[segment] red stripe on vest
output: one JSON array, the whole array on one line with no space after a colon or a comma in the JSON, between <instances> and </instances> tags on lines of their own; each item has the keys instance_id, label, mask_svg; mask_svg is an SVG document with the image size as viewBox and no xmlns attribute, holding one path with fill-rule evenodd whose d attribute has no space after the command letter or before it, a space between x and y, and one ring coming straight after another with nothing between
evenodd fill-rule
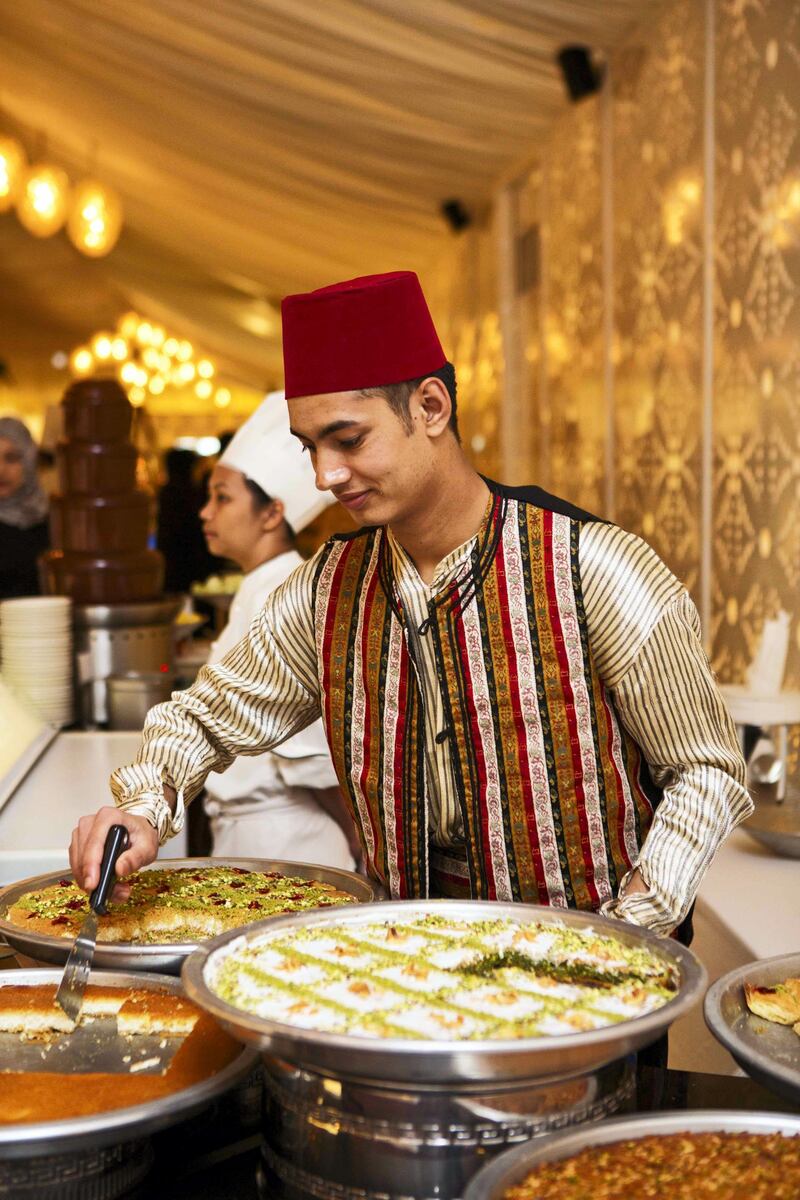
<instances>
[{"instance_id":1,"label":"red stripe on vest","mask_svg":"<svg viewBox=\"0 0 800 1200\"><path fill-rule=\"evenodd\" d=\"M585 791L583 785L583 768L580 752L579 734L575 717L574 694L569 673L569 664L564 648L564 639L553 574L552 513L545 510L543 524L543 537L545 549L545 579L548 605L563 693L565 714L568 726L570 752L572 760L576 798L576 807L581 835L582 856L586 875L586 882L593 910L600 907L600 898L595 885L594 868L585 803Z\"/></svg>"},{"instance_id":2,"label":"red stripe on vest","mask_svg":"<svg viewBox=\"0 0 800 1200\"><path fill-rule=\"evenodd\" d=\"M406 859L403 835L404 831L403 814L403 788L404 774L403 767L405 738L406 734L407 695L409 684L409 654L401 654L400 678L398 688L398 720L395 733L395 742L393 768L393 782L394 792L392 799L395 822L395 837L397 849L397 863L399 878L400 898L408 898L406 882Z\"/></svg>"},{"instance_id":3,"label":"red stripe on vest","mask_svg":"<svg viewBox=\"0 0 800 1200\"><path fill-rule=\"evenodd\" d=\"M373 572L372 578L368 587L364 603L362 634L362 661L366 662L368 658L367 650L371 615L377 581L377 572ZM365 796L364 784L367 777L370 765L370 741L369 737L363 737L363 762L359 780L361 791ZM373 865L378 871L378 864L375 860L380 840L374 822L369 804L364 801L369 815L374 847ZM369 688L364 688L364 698L365 708L364 729L370 729L370 703Z\"/></svg>"},{"instance_id":4,"label":"red stripe on vest","mask_svg":"<svg viewBox=\"0 0 800 1200\"><path fill-rule=\"evenodd\" d=\"M540 901L548 895L546 880L542 864L538 825L534 804L527 750L527 731L522 713L519 680L518 662L510 618L505 566L505 548L501 538L495 558L498 588L507 602L500 604L501 619L508 664L509 678L512 684L510 691L515 728L517 736L517 757L527 825L529 829L530 846L538 894ZM509 747L503 746L504 754Z\"/></svg>"},{"instance_id":5,"label":"red stripe on vest","mask_svg":"<svg viewBox=\"0 0 800 1200\"><path fill-rule=\"evenodd\" d=\"M470 673L467 666L469 661L463 620L454 622L459 652L464 669L462 677L469 716L470 731L472 738L472 745L478 777L479 794L485 797L488 783L486 765ZM484 802L481 806L480 819L484 849L484 867L487 875L488 891L487 899L497 900L497 889L490 847L488 807ZM452 588L453 595L457 596L457 588Z\"/></svg>"}]
</instances>

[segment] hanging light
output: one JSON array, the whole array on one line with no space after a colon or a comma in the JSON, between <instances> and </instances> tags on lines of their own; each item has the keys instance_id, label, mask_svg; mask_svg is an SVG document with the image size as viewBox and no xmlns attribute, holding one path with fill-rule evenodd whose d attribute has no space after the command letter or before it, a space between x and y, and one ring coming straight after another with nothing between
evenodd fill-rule
<instances>
[{"instance_id":1,"label":"hanging light","mask_svg":"<svg viewBox=\"0 0 800 1200\"><path fill-rule=\"evenodd\" d=\"M2 137L0 141L0 213L9 210L15 202L21 188L25 169L27 164L24 150L21 144L14 138Z\"/></svg>"},{"instance_id":2,"label":"hanging light","mask_svg":"<svg viewBox=\"0 0 800 1200\"><path fill-rule=\"evenodd\" d=\"M22 189L17 201L17 213L21 222L30 233L38 237L50 237L62 227L66 218L69 194L69 183L66 173L59 168L41 163L32 166L24 173Z\"/></svg>"},{"instance_id":3,"label":"hanging light","mask_svg":"<svg viewBox=\"0 0 800 1200\"><path fill-rule=\"evenodd\" d=\"M122 227L122 207L119 198L114 190L96 180L89 179L77 184L73 192L67 226L68 236L78 250L90 257L100 257L109 253L116 243Z\"/></svg>"},{"instance_id":4,"label":"hanging light","mask_svg":"<svg viewBox=\"0 0 800 1200\"><path fill-rule=\"evenodd\" d=\"M112 356L112 352L113 340L111 335L105 332L99 332L92 337L90 344L90 348L96 360L103 362L109 360Z\"/></svg>"},{"instance_id":5,"label":"hanging light","mask_svg":"<svg viewBox=\"0 0 800 1200\"><path fill-rule=\"evenodd\" d=\"M90 372L94 364L93 356L90 350L85 346L78 346L72 352L69 360L71 369L75 375L85 375Z\"/></svg>"}]
</instances>

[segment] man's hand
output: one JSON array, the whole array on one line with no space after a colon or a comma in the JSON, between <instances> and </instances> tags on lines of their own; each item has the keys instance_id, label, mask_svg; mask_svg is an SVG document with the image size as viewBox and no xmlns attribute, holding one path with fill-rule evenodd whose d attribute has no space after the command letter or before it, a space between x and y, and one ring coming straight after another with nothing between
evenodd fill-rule
<instances>
[{"instance_id":1,"label":"man's hand","mask_svg":"<svg viewBox=\"0 0 800 1200\"><path fill-rule=\"evenodd\" d=\"M157 832L147 819L107 805L93 815L81 818L72 835L69 851L70 865L79 886L90 892L97 886L105 839L109 828L116 824L124 825L128 832L129 840L128 848L119 858L116 865L116 872L119 877L128 876L157 857L159 845ZM130 885L117 883L112 894L114 900L119 902L127 899L130 892Z\"/></svg>"}]
</instances>

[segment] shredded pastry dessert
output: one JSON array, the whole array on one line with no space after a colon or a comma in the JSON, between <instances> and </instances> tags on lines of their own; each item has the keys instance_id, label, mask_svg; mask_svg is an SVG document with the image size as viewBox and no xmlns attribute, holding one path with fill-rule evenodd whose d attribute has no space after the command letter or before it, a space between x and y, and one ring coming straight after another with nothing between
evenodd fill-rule
<instances>
[{"instance_id":1,"label":"shredded pastry dessert","mask_svg":"<svg viewBox=\"0 0 800 1200\"><path fill-rule=\"evenodd\" d=\"M629 1200L758 1200L795 1200L800 1194L800 1138L775 1134L710 1132L702 1133L683 1132L664 1136L652 1136L594 1147L555 1162L541 1164L520 1184L506 1190L502 1200Z\"/></svg>"},{"instance_id":2,"label":"shredded pastry dessert","mask_svg":"<svg viewBox=\"0 0 800 1200\"><path fill-rule=\"evenodd\" d=\"M679 980L672 966L655 952L626 945L622 940L589 929L579 930L556 924L524 923L508 918L474 920L458 919L430 912L382 922L330 923L239 938L212 955L206 967L206 980L214 992L233 1006L271 1020L320 1031L366 1037L446 1040L544 1037L597 1029L636 1017L663 1006L676 994Z\"/></svg>"},{"instance_id":3,"label":"shredded pastry dessert","mask_svg":"<svg viewBox=\"0 0 800 1200\"><path fill-rule=\"evenodd\" d=\"M157 869L142 871L131 879L131 895L124 904L111 904L108 914L98 921L98 942L148 944L192 942L278 914L355 902L355 897L322 881L240 868L219 866L193 869ZM88 896L71 879L65 878L53 885L21 896L7 912L8 921L31 932L69 939L75 937L88 910Z\"/></svg>"}]
</instances>

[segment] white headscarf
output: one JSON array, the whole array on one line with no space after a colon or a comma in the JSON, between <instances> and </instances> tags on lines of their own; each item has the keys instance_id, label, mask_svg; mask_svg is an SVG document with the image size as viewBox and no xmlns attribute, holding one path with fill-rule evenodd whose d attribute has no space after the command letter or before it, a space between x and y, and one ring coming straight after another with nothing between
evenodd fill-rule
<instances>
[{"instance_id":1,"label":"white headscarf","mask_svg":"<svg viewBox=\"0 0 800 1200\"><path fill-rule=\"evenodd\" d=\"M22 421L12 417L0 418L0 439L4 438L13 444L22 456L23 478L21 486L9 497L0 499L0 522L25 530L45 519L48 509L48 500L37 476L37 447L29 431Z\"/></svg>"}]
</instances>

